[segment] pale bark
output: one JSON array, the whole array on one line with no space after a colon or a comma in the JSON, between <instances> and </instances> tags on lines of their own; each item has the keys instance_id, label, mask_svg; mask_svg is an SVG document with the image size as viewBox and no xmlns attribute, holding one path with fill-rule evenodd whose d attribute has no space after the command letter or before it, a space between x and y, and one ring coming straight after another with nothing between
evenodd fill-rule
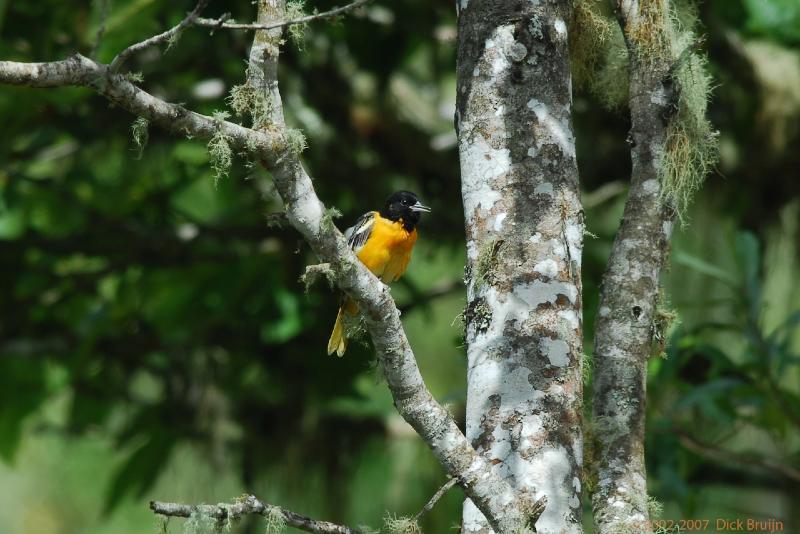
<instances>
[{"instance_id":1,"label":"pale bark","mask_svg":"<svg viewBox=\"0 0 800 534\"><path fill-rule=\"evenodd\" d=\"M466 339L468 359L467 437L519 494L547 498L547 504L535 527L539 533L580 532L582 444L581 424L582 378L581 254L584 228L580 203L571 114L571 84L567 42L571 0L548 2L463 0L458 5L458 42L457 125L467 243L467 278ZM464 504L463 532L488 533L491 527L469 499Z\"/></svg>"},{"instance_id":2,"label":"pale bark","mask_svg":"<svg viewBox=\"0 0 800 534\"><path fill-rule=\"evenodd\" d=\"M272 518L296 529L316 534L360 534L361 530L325 521L316 520L262 501L251 495L247 495L233 503L207 504L192 505L177 503L154 501L150 501L150 509L156 514L168 517L181 517L188 518L198 514L214 519L220 527L219 532L225 531L225 525L246 515L255 514Z\"/></svg>"},{"instance_id":3,"label":"pale bark","mask_svg":"<svg viewBox=\"0 0 800 534\"><path fill-rule=\"evenodd\" d=\"M537 515L533 501L516 494L511 487L469 443L456 425L452 417L432 396L425 385L400 320L400 316L388 289L358 261L341 234L330 221L297 154L292 149L279 115L272 115L278 127L260 131L189 111L181 106L165 102L136 87L125 76L116 74L106 66L78 54L66 60L48 63L23 63L0 61L0 83L35 87L84 86L92 89L119 107L176 133L194 138L209 139L220 131L235 150L263 163L272 174L277 189L285 205L287 219L304 237L321 260L330 263L337 285L359 304L398 411L428 445L446 472L454 477L496 530L502 533L515 533ZM277 96L277 82L274 77L278 51L273 58L265 57L261 72L266 89ZM259 0L259 7L278 6L277 0L270 2Z\"/></svg>"},{"instance_id":4,"label":"pale bark","mask_svg":"<svg viewBox=\"0 0 800 534\"><path fill-rule=\"evenodd\" d=\"M629 193L620 227L616 235L603 279L596 325L593 383L594 437L596 445L597 482L593 498L594 521L599 533L608 534L631 531L644 532L649 518L644 449L646 385L646 365L652 350L652 338L659 298L659 277L667 257L673 219L673 210L660 200L659 160L664 151L671 106L674 102L673 85L669 73L673 61L666 35L647 34L647 24L667 19L669 6L667 0L619 0L613 4L628 47L631 129L630 133L632 169ZM662 45L663 50L652 50L641 43L644 37Z\"/></svg>"}]
</instances>

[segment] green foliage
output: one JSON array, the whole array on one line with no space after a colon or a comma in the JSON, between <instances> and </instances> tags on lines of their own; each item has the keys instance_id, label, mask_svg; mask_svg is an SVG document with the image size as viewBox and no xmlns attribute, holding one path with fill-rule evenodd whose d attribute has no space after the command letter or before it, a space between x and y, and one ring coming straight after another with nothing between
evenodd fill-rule
<instances>
[{"instance_id":1,"label":"green foliage","mask_svg":"<svg viewBox=\"0 0 800 534\"><path fill-rule=\"evenodd\" d=\"M700 467L697 455L706 460L740 468L788 463L798 450L790 444L800 429L800 420L793 414L800 413L800 397L785 379L787 371L800 363L800 356L792 345L792 336L800 321L800 313L793 313L771 331L765 329L762 322L763 298L763 262L758 241L751 233L741 232L734 237L734 266L708 266L705 262L681 260L681 265L716 284L731 297L725 300L729 319L723 322L714 319L677 328L667 349L670 358L651 363L650 381L656 392L649 407L654 426L665 432L648 439L648 455L661 455L664 495L673 495L680 490L686 499L694 491L665 476L672 469L683 471L681 478L689 477L692 470ZM733 425L738 425L739 431L759 432L770 446L733 450L727 443ZM670 412L660 412L668 403ZM669 448L676 448L671 453L663 454Z\"/></svg>"},{"instance_id":2,"label":"green foliage","mask_svg":"<svg viewBox=\"0 0 800 534\"><path fill-rule=\"evenodd\" d=\"M81 87L42 91L0 86L4 141L0 146L0 439L4 504L0 509L0 531L17 532L24 517L51 518L65 531L143 532L153 525L145 503L150 497L213 501L245 488L308 515L379 524L385 511L415 510L437 489L442 474L424 446L386 430L395 410L368 351L353 342L345 359L327 358L323 350L339 303L337 294L319 283L305 294L297 276L317 260L291 228L266 226L263 214L281 209L269 178L234 164L215 189L205 142L175 137L154 126L141 160L130 149L133 117ZM788 109L795 97L747 67L768 67L792 89L783 60L797 55L791 0L750 1L708 0L700 11L716 88L709 109L721 136L723 180L712 176L690 212L697 223L677 238L700 237L718 244L689 251L678 241L674 253L699 269L675 262L675 272L704 277L702 287L675 284L669 299L684 321L670 335L669 359L650 359L647 452L651 487L673 518L718 514L715 503L765 515L789 496L781 482L763 477L685 450L674 430L708 429L715 444L771 460L797 463L797 434L777 399L796 407L797 299L779 309L766 295L762 274L785 268L779 292L787 296L798 275L790 255L753 261L753 239L724 239L726 224L750 228L762 240L773 231L794 236L781 208L797 196L798 140ZM456 146L440 142L452 135L452 103L455 93L455 12L448 4L414 2L371 6L368 17L348 17L343 25L313 24L303 54L289 49L280 62L286 121L309 135L303 160L324 203L340 207L347 223L376 206L395 188L414 189L435 211L424 219L410 272L392 289L432 393L463 412L465 360L452 319L464 302L461 291L426 301L427 289L463 276L463 229ZM573 115L582 183L588 193L625 181L630 169L626 113L605 112L599 101L626 102L627 66L615 19L590 88L576 87ZM221 102L194 93L200 81L219 80L229 88L243 79L244 59L253 34L192 29L166 55L150 50L130 59L144 89L209 116ZM0 58L40 62L89 52L97 32L89 1L6 2L0 13ZM118 51L181 20L192 5L174 2L112 2L98 59L109 62ZM582 269L585 334L590 348L598 284L620 215L624 186L586 213L596 240L587 240ZM463 495L455 490L419 523L426 532L446 532L459 515ZM250 0L234 0L227 7L240 21L253 20ZM766 377L754 364L768 359L779 388L750 384ZM721 472L743 492L722 494L716 472ZM117 494L110 516L99 515L111 489ZM752 55L752 38L770 41ZM705 297L707 285L728 293ZM745 428L727 441L723 429ZM748 328L744 317L762 318Z\"/></svg>"},{"instance_id":3,"label":"green foliage","mask_svg":"<svg viewBox=\"0 0 800 534\"><path fill-rule=\"evenodd\" d=\"M137 447L115 474L108 492L104 508L107 513L115 508L123 498L131 493L139 499L155 481L164 465L168 463L175 441L175 437L163 430L156 430L148 434L149 429L141 425L146 419L135 420L126 431L125 437L131 437L136 436L140 439L144 439L144 443Z\"/></svg>"},{"instance_id":4,"label":"green foliage","mask_svg":"<svg viewBox=\"0 0 800 534\"><path fill-rule=\"evenodd\" d=\"M743 5L747 15L747 21L745 27L747 31L770 38L796 44L800 42L800 4L794 0L772 0L768 1L754 0L743 0Z\"/></svg>"}]
</instances>

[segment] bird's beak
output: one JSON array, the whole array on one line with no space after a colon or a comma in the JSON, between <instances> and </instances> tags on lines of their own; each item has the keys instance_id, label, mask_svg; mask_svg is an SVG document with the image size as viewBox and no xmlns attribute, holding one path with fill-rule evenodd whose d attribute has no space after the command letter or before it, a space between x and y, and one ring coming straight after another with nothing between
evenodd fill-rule
<instances>
[{"instance_id":1,"label":"bird's beak","mask_svg":"<svg viewBox=\"0 0 800 534\"><path fill-rule=\"evenodd\" d=\"M415 204L409 207L410 210L416 212L423 212L427 213L431 212L431 208L428 207L423 205L418 201Z\"/></svg>"}]
</instances>

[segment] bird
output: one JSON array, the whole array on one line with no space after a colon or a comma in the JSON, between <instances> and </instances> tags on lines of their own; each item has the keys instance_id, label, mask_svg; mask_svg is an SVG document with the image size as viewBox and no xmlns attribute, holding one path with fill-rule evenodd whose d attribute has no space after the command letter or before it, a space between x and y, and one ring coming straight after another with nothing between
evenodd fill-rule
<instances>
[{"instance_id":1,"label":"bird","mask_svg":"<svg viewBox=\"0 0 800 534\"><path fill-rule=\"evenodd\" d=\"M400 278L407 269L417 237L417 226L423 213L430 213L430 208L422 204L415 193L408 191L397 191L387 198L383 207L378 211L370 211L361 216L354 225L345 231L345 236L350 247L362 263L386 285ZM340 357L344 355L347 347L347 333L345 327L347 316L356 316L358 312L357 304L347 296L343 295L334 327L327 346L328 355L335 353Z\"/></svg>"}]
</instances>

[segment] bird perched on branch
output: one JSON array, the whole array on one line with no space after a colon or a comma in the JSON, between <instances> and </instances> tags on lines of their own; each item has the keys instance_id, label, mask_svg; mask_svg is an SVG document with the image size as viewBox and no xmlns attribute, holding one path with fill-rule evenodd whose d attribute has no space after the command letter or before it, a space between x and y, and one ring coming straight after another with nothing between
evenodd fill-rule
<instances>
[{"instance_id":1,"label":"bird perched on branch","mask_svg":"<svg viewBox=\"0 0 800 534\"><path fill-rule=\"evenodd\" d=\"M364 265L386 285L400 278L408 266L417 237L416 227L423 212L430 212L430 208L423 205L414 193L406 191L398 191L389 196L381 210L368 212L359 218L354 226L346 230L345 235L351 248ZM345 353L347 345L346 323L349 316L354 318L358 313L358 306L349 297L343 296L334 328L328 343L328 355L335 353L340 357Z\"/></svg>"}]
</instances>

